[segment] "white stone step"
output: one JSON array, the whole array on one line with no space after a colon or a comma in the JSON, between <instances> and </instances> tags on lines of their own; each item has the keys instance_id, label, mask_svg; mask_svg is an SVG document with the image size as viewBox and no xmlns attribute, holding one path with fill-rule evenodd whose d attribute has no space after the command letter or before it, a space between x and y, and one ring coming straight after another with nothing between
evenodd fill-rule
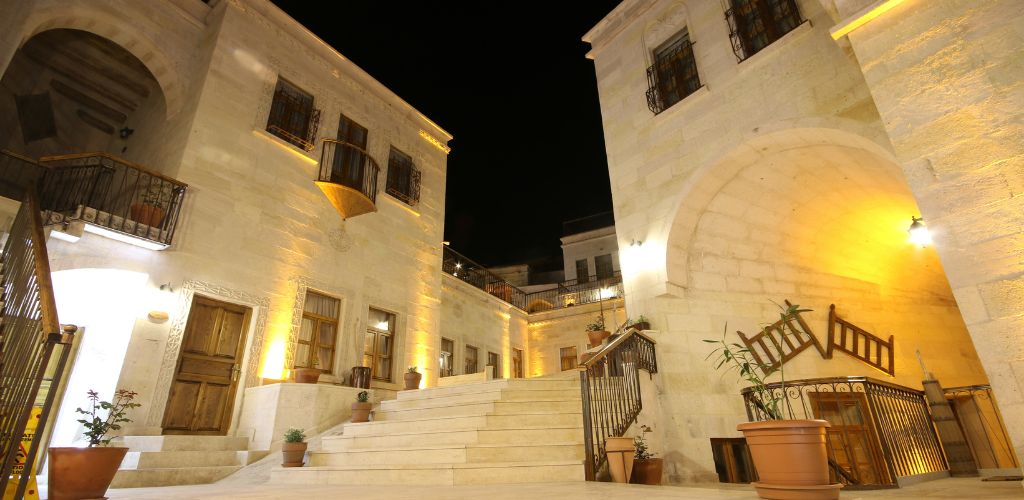
<instances>
[{"instance_id":1,"label":"white stone step","mask_svg":"<svg viewBox=\"0 0 1024 500\"><path fill-rule=\"evenodd\" d=\"M472 445L468 446L454 445L417 448L371 449L330 452L319 452L311 454L310 466L346 466L369 465L404 464L482 463L542 461L582 461L584 457L583 444L572 442L562 444L553 443L538 445Z\"/></svg>"},{"instance_id":2,"label":"white stone step","mask_svg":"<svg viewBox=\"0 0 1024 500\"><path fill-rule=\"evenodd\" d=\"M582 441L582 423L578 426L524 428L465 430L425 432L395 433L384 435L362 436L350 436L344 435L322 439L322 450L327 451L345 451L355 449L388 448L410 447L415 448L439 445L502 444L542 444L552 442L561 442Z\"/></svg>"},{"instance_id":3,"label":"white stone step","mask_svg":"<svg viewBox=\"0 0 1024 500\"><path fill-rule=\"evenodd\" d=\"M501 462L481 464L435 464L330 466L274 469L271 475L271 482L281 484L342 484L365 485L396 484L447 485L521 483L567 481L581 481L585 478L582 461L556 461L552 462Z\"/></svg>"},{"instance_id":4,"label":"white stone step","mask_svg":"<svg viewBox=\"0 0 1024 500\"><path fill-rule=\"evenodd\" d=\"M111 444L115 446L127 446L133 452L184 451L245 451L248 446L248 438L244 437L226 436L171 435L170 435L160 436L125 436L115 439Z\"/></svg>"},{"instance_id":5,"label":"white stone step","mask_svg":"<svg viewBox=\"0 0 1024 500\"><path fill-rule=\"evenodd\" d=\"M143 469L166 468L223 466L244 465L243 461L245 452L233 451L170 451L148 452L128 452L121 464L121 469Z\"/></svg>"},{"instance_id":6,"label":"white stone step","mask_svg":"<svg viewBox=\"0 0 1024 500\"><path fill-rule=\"evenodd\" d=\"M567 390L574 389L579 392L579 380L572 380L548 378L536 378L534 379L506 379L444 387L439 387L405 391L400 391L397 396L398 400L420 399L454 395L492 391L506 388L517 390Z\"/></svg>"},{"instance_id":7,"label":"white stone step","mask_svg":"<svg viewBox=\"0 0 1024 500\"><path fill-rule=\"evenodd\" d=\"M241 464L231 466L199 467L137 469L120 469L115 476L111 484L110 488L127 488L165 486L196 484L208 484L219 480L242 468Z\"/></svg>"},{"instance_id":8,"label":"white stone step","mask_svg":"<svg viewBox=\"0 0 1024 500\"><path fill-rule=\"evenodd\" d=\"M482 415L433 417L413 419L386 419L363 423L349 423L344 425L344 435L348 437L382 435L389 435L400 433L486 429L505 429L526 427L537 428L552 426L561 427L582 425L582 411L577 407L573 408L576 412L557 412L553 410L535 409L538 413L522 413L531 409L527 407L519 407L517 413L494 413Z\"/></svg>"},{"instance_id":9,"label":"white stone step","mask_svg":"<svg viewBox=\"0 0 1024 500\"><path fill-rule=\"evenodd\" d=\"M375 413L375 418L397 420L411 420L444 416L467 416L491 414L509 414L551 412L563 412L582 411L582 399L551 399L534 401L526 400L517 400L509 401L501 400L484 403L455 403L444 405L440 404L418 407L396 408L392 406L383 407Z\"/></svg>"}]
</instances>

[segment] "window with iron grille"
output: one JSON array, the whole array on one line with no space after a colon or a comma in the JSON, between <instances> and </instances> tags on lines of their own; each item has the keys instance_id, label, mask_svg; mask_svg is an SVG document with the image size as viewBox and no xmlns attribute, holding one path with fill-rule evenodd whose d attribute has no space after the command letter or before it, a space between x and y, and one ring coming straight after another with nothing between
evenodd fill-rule
<instances>
[{"instance_id":1,"label":"window with iron grille","mask_svg":"<svg viewBox=\"0 0 1024 500\"><path fill-rule=\"evenodd\" d=\"M313 96L309 94L282 78L279 78L274 94L267 126L267 131L288 142L307 151L311 151L314 147L319 121L320 111L313 108Z\"/></svg>"},{"instance_id":2,"label":"window with iron grille","mask_svg":"<svg viewBox=\"0 0 1024 500\"><path fill-rule=\"evenodd\" d=\"M647 98L649 109L656 114L660 113L694 92L701 87L695 59L687 29L683 30L654 50L654 63L647 71L648 83Z\"/></svg>"},{"instance_id":3,"label":"window with iron grille","mask_svg":"<svg viewBox=\"0 0 1024 500\"><path fill-rule=\"evenodd\" d=\"M386 190L387 193L411 206L417 205L419 199L421 174L413 162L411 157L393 147L392 146L389 157Z\"/></svg>"},{"instance_id":4,"label":"window with iron grille","mask_svg":"<svg viewBox=\"0 0 1024 500\"><path fill-rule=\"evenodd\" d=\"M796 0L730 0L730 9L726 12L733 49L739 61L743 61L761 50L794 29L802 23L796 4Z\"/></svg>"}]
</instances>

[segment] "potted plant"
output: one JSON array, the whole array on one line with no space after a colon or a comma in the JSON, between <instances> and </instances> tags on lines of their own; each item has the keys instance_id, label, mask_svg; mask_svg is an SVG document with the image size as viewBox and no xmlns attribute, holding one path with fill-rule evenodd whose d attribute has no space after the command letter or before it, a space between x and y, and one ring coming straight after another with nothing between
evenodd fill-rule
<instances>
[{"instance_id":1,"label":"potted plant","mask_svg":"<svg viewBox=\"0 0 1024 500\"><path fill-rule=\"evenodd\" d=\"M307 449L306 437L302 429L290 428L284 435L284 442L282 443L283 467L302 467L304 464L304 456Z\"/></svg>"},{"instance_id":2,"label":"potted plant","mask_svg":"<svg viewBox=\"0 0 1024 500\"><path fill-rule=\"evenodd\" d=\"M770 373L764 365L754 360L747 348L739 344L726 342L724 331L723 338L703 340L718 346L706 358L715 357L715 369L735 370L740 378L751 384L760 408L769 420L739 424L736 429L743 433L751 453L760 481L753 484L761 498L837 499L842 484L829 484L828 456L826 446L826 429L830 426L826 420L787 420L784 409L786 391L783 365L778 368L782 387L777 391L769 389L765 380L757 373ZM780 313L781 325L789 325L799 313L810 311L790 304ZM775 344L780 360L782 355L780 344ZM785 336L785 326L781 329Z\"/></svg>"},{"instance_id":3,"label":"potted plant","mask_svg":"<svg viewBox=\"0 0 1024 500\"><path fill-rule=\"evenodd\" d=\"M641 425L641 434L634 438L635 453L634 457L633 474L631 480L632 483L651 485L660 485L662 480L663 462L663 458L655 458L650 451L644 435L653 431L646 425Z\"/></svg>"},{"instance_id":4,"label":"potted plant","mask_svg":"<svg viewBox=\"0 0 1024 500\"><path fill-rule=\"evenodd\" d=\"M607 437L605 443L605 449L609 472L614 482L621 483L628 483L632 473L635 451L635 447L633 437Z\"/></svg>"},{"instance_id":5,"label":"potted plant","mask_svg":"<svg viewBox=\"0 0 1024 500\"><path fill-rule=\"evenodd\" d=\"M650 330L651 326L648 319L644 315L640 315L636 322L632 323L630 326L639 331Z\"/></svg>"},{"instance_id":6,"label":"potted plant","mask_svg":"<svg viewBox=\"0 0 1024 500\"><path fill-rule=\"evenodd\" d=\"M603 316L600 315L596 317L594 322L590 323L586 326L586 329L590 345L595 346L600 345L604 340L610 336L610 332L606 330Z\"/></svg>"},{"instance_id":7,"label":"potted plant","mask_svg":"<svg viewBox=\"0 0 1024 500\"><path fill-rule=\"evenodd\" d=\"M352 412L351 421L356 423L369 421L369 416L373 406L373 404L369 402L369 395L367 391L360 391L357 396L357 402L351 404L351 408Z\"/></svg>"},{"instance_id":8,"label":"potted plant","mask_svg":"<svg viewBox=\"0 0 1024 500\"><path fill-rule=\"evenodd\" d=\"M314 368L319 364L317 355L314 351L311 361L311 367L298 367L294 369L295 382L300 383L314 384L318 383L319 378L323 371L318 368Z\"/></svg>"},{"instance_id":9,"label":"potted plant","mask_svg":"<svg viewBox=\"0 0 1024 500\"><path fill-rule=\"evenodd\" d=\"M112 402L100 401L98 393L92 390L87 392L91 407L87 410L77 407L75 412L85 416L77 421L85 427L84 435L88 438L89 444L87 448L71 447L49 447L48 481L49 485L49 498L56 500L61 499L82 499L105 498L105 493L128 450L128 447L114 447L108 446L112 438L108 434L121 428L121 424L131 422L126 416L128 410L140 407L139 403L133 402L138 393L129 390L121 389L116 391ZM102 415L101 411L106 411L106 416Z\"/></svg>"},{"instance_id":10,"label":"potted plant","mask_svg":"<svg viewBox=\"0 0 1024 500\"><path fill-rule=\"evenodd\" d=\"M163 200L171 200L170 187L167 183L155 179L151 179L149 187L142 194L142 198L141 202L135 202L130 207L131 219L139 223L155 227L160 227L165 216L165 209Z\"/></svg>"},{"instance_id":11,"label":"potted plant","mask_svg":"<svg viewBox=\"0 0 1024 500\"><path fill-rule=\"evenodd\" d=\"M408 390L418 389L423 375L419 373L416 366L410 366L404 376L405 389Z\"/></svg>"}]
</instances>

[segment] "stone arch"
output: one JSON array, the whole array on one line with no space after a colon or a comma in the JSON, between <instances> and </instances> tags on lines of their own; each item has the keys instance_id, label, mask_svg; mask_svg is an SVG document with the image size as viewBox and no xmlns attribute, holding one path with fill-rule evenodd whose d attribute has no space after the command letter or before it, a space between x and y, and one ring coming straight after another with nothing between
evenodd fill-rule
<instances>
[{"instance_id":1,"label":"stone arch","mask_svg":"<svg viewBox=\"0 0 1024 500\"><path fill-rule=\"evenodd\" d=\"M176 66L154 41L145 34L133 28L130 20L103 9L84 9L77 7L62 7L39 10L24 25L24 30L19 43L19 49L34 36L43 32L55 29L72 29L88 32L107 39L125 49L143 63L156 80L163 94L166 107L166 119L172 119L184 106L184 91L180 73Z\"/></svg>"}]
</instances>

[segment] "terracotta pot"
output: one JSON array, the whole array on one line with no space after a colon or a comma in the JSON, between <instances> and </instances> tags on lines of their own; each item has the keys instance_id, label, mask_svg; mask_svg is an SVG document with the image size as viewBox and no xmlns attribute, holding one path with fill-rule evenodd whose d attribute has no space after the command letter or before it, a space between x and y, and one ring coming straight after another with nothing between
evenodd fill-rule
<instances>
[{"instance_id":1,"label":"terracotta pot","mask_svg":"<svg viewBox=\"0 0 1024 500\"><path fill-rule=\"evenodd\" d=\"M589 341L591 346L596 346L601 344L604 340L610 336L610 332L605 330L601 330L599 331L588 331L587 333Z\"/></svg>"},{"instance_id":2,"label":"terracotta pot","mask_svg":"<svg viewBox=\"0 0 1024 500\"><path fill-rule=\"evenodd\" d=\"M294 370L295 374L295 381L298 383L304 383L313 384L317 383L322 372L318 369L312 368L297 368Z\"/></svg>"},{"instance_id":3,"label":"terracotta pot","mask_svg":"<svg viewBox=\"0 0 1024 500\"><path fill-rule=\"evenodd\" d=\"M130 209L131 215L131 219L138 223L145 224L150 226L159 227L163 221L165 214L164 209L158 206L144 203L136 203L131 205Z\"/></svg>"},{"instance_id":4,"label":"terracotta pot","mask_svg":"<svg viewBox=\"0 0 1024 500\"><path fill-rule=\"evenodd\" d=\"M651 458L642 460L634 460L632 477L630 482L635 484L656 485L660 485L662 481L663 462L663 458Z\"/></svg>"},{"instance_id":5,"label":"terracotta pot","mask_svg":"<svg viewBox=\"0 0 1024 500\"><path fill-rule=\"evenodd\" d=\"M640 331L646 330L650 330L650 326L649 322L637 322L632 325L632 329L633 328Z\"/></svg>"},{"instance_id":6,"label":"terracotta pot","mask_svg":"<svg viewBox=\"0 0 1024 500\"><path fill-rule=\"evenodd\" d=\"M49 451L48 474L48 498L52 500L69 500L103 498L128 449L124 447L98 447L86 448L64 447L50 447Z\"/></svg>"},{"instance_id":7,"label":"terracotta pot","mask_svg":"<svg viewBox=\"0 0 1024 500\"><path fill-rule=\"evenodd\" d=\"M370 413L373 407L373 404L369 402L364 403L356 402L351 404L352 415L351 422L359 423L360 422L368 422Z\"/></svg>"},{"instance_id":8,"label":"terracotta pot","mask_svg":"<svg viewBox=\"0 0 1024 500\"><path fill-rule=\"evenodd\" d=\"M307 449L307 443L305 442L293 443L285 442L282 443L283 467L302 467L304 464L304 456Z\"/></svg>"},{"instance_id":9,"label":"terracotta pot","mask_svg":"<svg viewBox=\"0 0 1024 500\"><path fill-rule=\"evenodd\" d=\"M815 499L822 500L838 498L841 484L829 484L826 442L826 430L830 425L826 420L775 420L740 424L736 428L744 434L760 480L753 484L761 498L772 499Z\"/></svg>"},{"instance_id":10,"label":"terracotta pot","mask_svg":"<svg viewBox=\"0 0 1024 500\"><path fill-rule=\"evenodd\" d=\"M404 374L404 378L405 390L414 390L419 388L420 382L422 378L422 374L417 372L408 372Z\"/></svg>"},{"instance_id":11,"label":"terracotta pot","mask_svg":"<svg viewBox=\"0 0 1024 500\"><path fill-rule=\"evenodd\" d=\"M632 473L635 453L635 447L633 437L607 437L605 446L608 463L608 469L614 482L621 483L628 483Z\"/></svg>"}]
</instances>

